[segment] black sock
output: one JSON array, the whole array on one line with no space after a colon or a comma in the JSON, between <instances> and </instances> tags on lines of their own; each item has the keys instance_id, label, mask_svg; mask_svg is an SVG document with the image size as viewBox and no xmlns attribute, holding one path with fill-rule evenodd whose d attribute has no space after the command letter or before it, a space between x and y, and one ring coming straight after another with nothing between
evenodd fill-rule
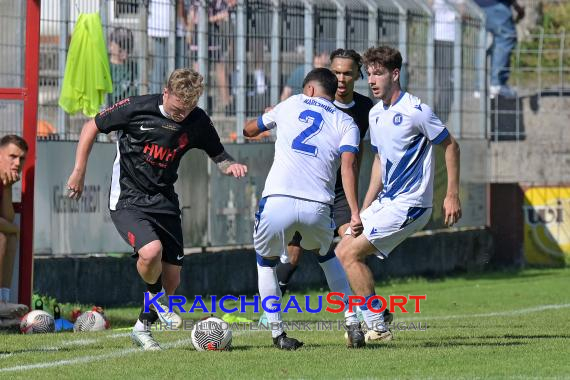
<instances>
[{"instance_id":1,"label":"black sock","mask_svg":"<svg viewBox=\"0 0 570 380\"><path fill-rule=\"evenodd\" d=\"M146 283L147 287L147 291L151 293L155 294L161 291L162 289L161 274L158 278L156 283L152 284Z\"/></svg>"},{"instance_id":2,"label":"black sock","mask_svg":"<svg viewBox=\"0 0 570 380\"><path fill-rule=\"evenodd\" d=\"M148 313L144 313L144 307L142 307L138 318L145 326L145 328L150 328L151 325L158 320L158 315L155 310L150 309Z\"/></svg>"},{"instance_id":3,"label":"black sock","mask_svg":"<svg viewBox=\"0 0 570 380\"><path fill-rule=\"evenodd\" d=\"M281 262L277 265L276 270L277 276L282 295L283 297L287 290L288 284L292 276L297 269L297 266L295 266L290 263L281 263Z\"/></svg>"}]
</instances>

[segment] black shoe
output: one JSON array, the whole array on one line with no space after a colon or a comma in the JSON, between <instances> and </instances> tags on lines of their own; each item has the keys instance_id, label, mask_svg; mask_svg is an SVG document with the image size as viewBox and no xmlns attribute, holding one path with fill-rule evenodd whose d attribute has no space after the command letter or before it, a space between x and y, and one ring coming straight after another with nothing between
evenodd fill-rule
<instances>
[{"instance_id":1,"label":"black shoe","mask_svg":"<svg viewBox=\"0 0 570 380\"><path fill-rule=\"evenodd\" d=\"M383 313L384 320L385 324L390 324L392 323L394 319L394 315L391 313L386 309L385 309Z\"/></svg>"},{"instance_id":2,"label":"black shoe","mask_svg":"<svg viewBox=\"0 0 570 380\"><path fill-rule=\"evenodd\" d=\"M301 342L296 339L287 337L286 333L284 331L282 334L277 337L273 338L273 342L276 347L280 349L287 350L295 350L300 347L303 346L303 342Z\"/></svg>"},{"instance_id":3,"label":"black shoe","mask_svg":"<svg viewBox=\"0 0 570 380\"><path fill-rule=\"evenodd\" d=\"M359 323L347 326L347 348L360 348L366 346L365 339L365 335L361 328Z\"/></svg>"}]
</instances>

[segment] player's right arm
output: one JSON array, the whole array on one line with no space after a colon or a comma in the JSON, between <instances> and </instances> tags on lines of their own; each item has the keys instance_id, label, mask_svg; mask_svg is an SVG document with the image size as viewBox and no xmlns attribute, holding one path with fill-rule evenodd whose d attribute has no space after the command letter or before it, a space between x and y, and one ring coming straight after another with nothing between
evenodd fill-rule
<instances>
[{"instance_id":1,"label":"player's right arm","mask_svg":"<svg viewBox=\"0 0 570 380\"><path fill-rule=\"evenodd\" d=\"M248 138L253 138L266 131L275 127L276 126L275 122L276 112L275 110L277 106L275 107L270 107L266 108L265 113L256 119L252 119L247 121L245 126L243 130L243 135Z\"/></svg>"},{"instance_id":2,"label":"player's right arm","mask_svg":"<svg viewBox=\"0 0 570 380\"><path fill-rule=\"evenodd\" d=\"M73 199L80 199L84 186L85 175L88 158L96 138L99 132L94 119L91 119L85 123L82 129L76 152L75 165L73 171L70 176L67 183L68 192L68 196Z\"/></svg>"},{"instance_id":3,"label":"player's right arm","mask_svg":"<svg viewBox=\"0 0 570 380\"><path fill-rule=\"evenodd\" d=\"M375 154L372 166L369 187L362 205L362 209L368 208L373 201L378 197L378 195L382 189L382 177L380 161L380 157L378 153Z\"/></svg>"},{"instance_id":4,"label":"player's right arm","mask_svg":"<svg viewBox=\"0 0 570 380\"><path fill-rule=\"evenodd\" d=\"M358 191L358 161L356 152L344 151L341 156L341 172L343 188L351 213L350 227L352 236L356 237L362 233L363 229L362 223L360 217L360 211L358 207L358 201L357 197Z\"/></svg>"}]
</instances>

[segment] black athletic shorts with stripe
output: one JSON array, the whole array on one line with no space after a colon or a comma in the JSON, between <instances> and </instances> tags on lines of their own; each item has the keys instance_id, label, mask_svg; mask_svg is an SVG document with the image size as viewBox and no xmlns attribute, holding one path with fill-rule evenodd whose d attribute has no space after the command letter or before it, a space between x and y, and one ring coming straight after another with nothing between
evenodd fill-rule
<instances>
[{"instance_id":1,"label":"black athletic shorts with stripe","mask_svg":"<svg viewBox=\"0 0 570 380\"><path fill-rule=\"evenodd\" d=\"M162 255L162 261L178 266L182 265L184 255L183 246L183 239L181 223L181 219L179 215L160 213L149 213L134 209L121 209L110 212L111 218L117 230L121 236L134 250L133 257L138 257L138 251L147 244L155 240L159 240L163 246Z\"/></svg>"}]
</instances>

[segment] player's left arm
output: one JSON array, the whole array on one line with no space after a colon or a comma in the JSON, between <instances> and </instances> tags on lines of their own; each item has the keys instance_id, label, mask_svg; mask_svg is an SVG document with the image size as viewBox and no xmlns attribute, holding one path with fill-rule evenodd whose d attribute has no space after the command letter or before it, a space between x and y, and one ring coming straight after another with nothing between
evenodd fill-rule
<instances>
[{"instance_id":1,"label":"player's left arm","mask_svg":"<svg viewBox=\"0 0 570 380\"><path fill-rule=\"evenodd\" d=\"M444 221L446 225L450 227L458 221L462 215L459 194L460 168L460 150L459 145L450 133L440 145L445 150L445 160L448 180L446 196L443 203Z\"/></svg>"},{"instance_id":2,"label":"player's left arm","mask_svg":"<svg viewBox=\"0 0 570 380\"><path fill-rule=\"evenodd\" d=\"M461 205L459 197L460 165L460 152L459 145L430 107L425 104L416 106L418 126L421 133L429 139L433 144L441 146L445 152L445 160L448 180L446 197L445 197L443 205L444 221L446 225L450 227L457 222L461 217Z\"/></svg>"},{"instance_id":3,"label":"player's left arm","mask_svg":"<svg viewBox=\"0 0 570 380\"><path fill-rule=\"evenodd\" d=\"M200 146L208 155L212 161L216 164L218 168L223 174L237 178L243 178L247 173L247 166L237 162L230 154L226 152L214 127L212 120L204 112L203 117L204 119L203 124L204 128L199 135L201 138Z\"/></svg>"},{"instance_id":4,"label":"player's left arm","mask_svg":"<svg viewBox=\"0 0 570 380\"><path fill-rule=\"evenodd\" d=\"M224 150L222 153L216 156L212 157L212 161L214 161L221 172L229 176L232 176L236 178L240 178L244 177L247 173L247 166L236 162L234 158L228 153Z\"/></svg>"}]
</instances>

